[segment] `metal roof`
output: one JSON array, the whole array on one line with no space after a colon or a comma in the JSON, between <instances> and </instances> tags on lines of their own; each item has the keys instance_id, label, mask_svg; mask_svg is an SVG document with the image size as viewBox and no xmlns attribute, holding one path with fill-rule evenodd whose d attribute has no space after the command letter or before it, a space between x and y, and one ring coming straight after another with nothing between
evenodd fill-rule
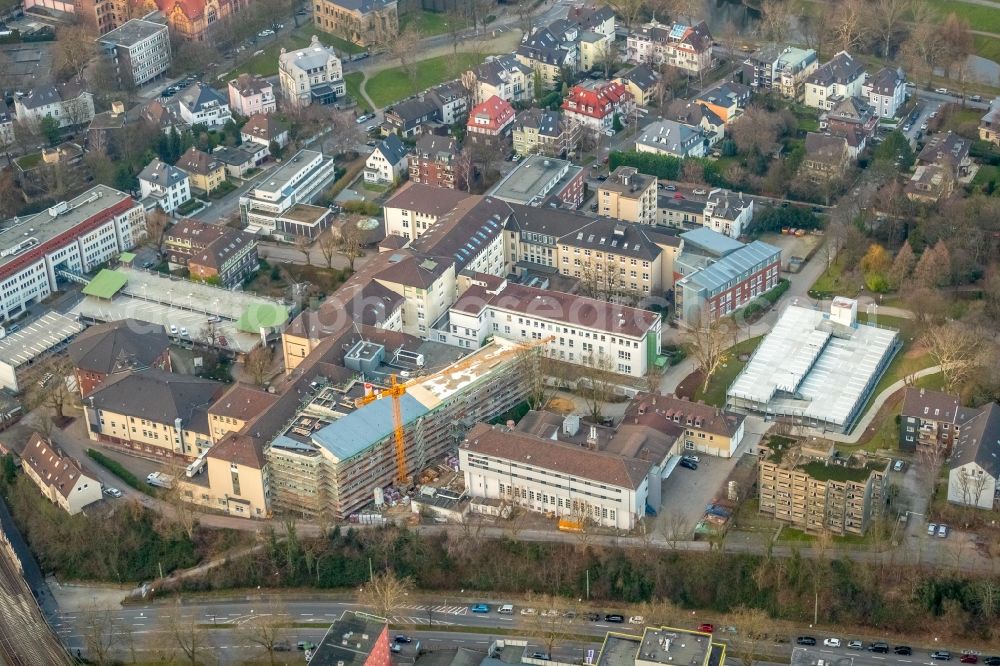
<instances>
[{"instance_id":1,"label":"metal roof","mask_svg":"<svg viewBox=\"0 0 1000 666\"><path fill-rule=\"evenodd\" d=\"M312 438L315 443L324 447L339 461L346 460L368 449L372 444L382 441L392 434L394 426L391 398L386 397L377 400L340 418L314 433ZM404 393L400 398L400 404L403 424L408 424L427 413L429 409L415 398Z\"/></svg>"},{"instance_id":2,"label":"metal roof","mask_svg":"<svg viewBox=\"0 0 1000 666\"><path fill-rule=\"evenodd\" d=\"M75 319L53 312L49 312L38 319L26 325L20 330L0 340L0 362L17 368L34 359L82 331L85 327Z\"/></svg>"},{"instance_id":3,"label":"metal roof","mask_svg":"<svg viewBox=\"0 0 1000 666\"><path fill-rule=\"evenodd\" d=\"M757 267L762 267L777 260L780 255L780 249L760 241L753 241L700 270L682 279L679 283L696 288L700 288L712 293L722 289L734 280L744 278Z\"/></svg>"}]
</instances>

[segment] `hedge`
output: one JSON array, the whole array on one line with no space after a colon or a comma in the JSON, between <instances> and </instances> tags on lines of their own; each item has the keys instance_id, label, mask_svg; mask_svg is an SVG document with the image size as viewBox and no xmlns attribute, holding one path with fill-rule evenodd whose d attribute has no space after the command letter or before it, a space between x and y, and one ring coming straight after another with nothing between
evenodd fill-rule
<instances>
[{"instance_id":1,"label":"hedge","mask_svg":"<svg viewBox=\"0 0 1000 666\"><path fill-rule=\"evenodd\" d=\"M146 492L151 488L144 484L129 470L115 460L94 449L88 449L86 455L101 465L120 478L124 483L133 488L142 492Z\"/></svg>"}]
</instances>

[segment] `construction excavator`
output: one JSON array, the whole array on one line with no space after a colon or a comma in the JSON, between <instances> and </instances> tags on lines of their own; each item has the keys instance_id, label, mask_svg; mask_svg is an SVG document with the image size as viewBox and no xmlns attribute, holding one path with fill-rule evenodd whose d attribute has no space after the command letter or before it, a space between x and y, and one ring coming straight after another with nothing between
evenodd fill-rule
<instances>
[{"instance_id":1,"label":"construction excavator","mask_svg":"<svg viewBox=\"0 0 1000 666\"><path fill-rule=\"evenodd\" d=\"M404 488L410 487L412 479L409 473L406 459L404 426L401 407L401 398L406 393L407 387L432 380L446 373L460 372L472 364L472 360L468 358L429 375L423 375L406 382L401 382L395 373L390 376L389 386L380 391L365 395L357 399L356 403L359 407L386 397L391 398L392 402L393 426L393 434L397 467L396 480L397 485ZM530 349L546 344L555 337L549 336L541 339L520 343L520 347Z\"/></svg>"}]
</instances>

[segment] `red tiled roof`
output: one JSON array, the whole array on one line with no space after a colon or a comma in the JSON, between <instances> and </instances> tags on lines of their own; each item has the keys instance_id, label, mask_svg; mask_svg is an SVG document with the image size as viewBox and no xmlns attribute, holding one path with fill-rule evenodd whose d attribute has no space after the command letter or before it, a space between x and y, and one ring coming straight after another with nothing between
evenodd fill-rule
<instances>
[{"instance_id":1,"label":"red tiled roof","mask_svg":"<svg viewBox=\"0 0 1000 666\"><path fill-rule=\"evenodd\" d=\"M513 107L506 101L494 95L475 107L469 112L468 128L478 131L486 130L491 131L498 131L513 122L515 115Z\"/></svg>"},{"instance_id":2,"label":"red tiled roof","mask_svg":"<svg viewBox=\"0 0 1000 666\"><path fill-rule=\"evenodd\" d=\"M632 94L619 82L609 82L604 84L591 87L577 85L572 88L562 106L563 110L600 119L616 111L622 103L631 100Z\"/></svg>"}]
</instances>

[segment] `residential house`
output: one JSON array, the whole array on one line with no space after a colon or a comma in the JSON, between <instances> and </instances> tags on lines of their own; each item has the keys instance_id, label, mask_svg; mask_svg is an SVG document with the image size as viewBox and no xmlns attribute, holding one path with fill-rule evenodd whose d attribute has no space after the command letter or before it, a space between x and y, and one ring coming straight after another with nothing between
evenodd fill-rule
<instances>
[{"instance_id":1,"label":"residential house","mask_svg":"<svg viewBox=\"0 0 1000 666\"><path fill-rule=\"evenodd\" d=\"M226 179L226 171L225 164L216 158L192 146L181 156L176 165L190 176L190 185L193 190L203 193L208 194L218 188Z\"/></svg>"},{"instance_id":2,"label":"residential house","mask_svg":"<svg viewBox=\"0 0 1000 666\"><path fill-rule=\"evenodd\" d=\"M845 51L841 51L830 60L819 67L806 79L804 100L805 106L825 110L830 110L843 99L860 96L867 75L863 63Z\"/></svg>"},{"instance_id":3,"label":"residential house","mask_svg":"<svg viewBox=\"0 0 1000 666\"><path fill-rule=\"evenodd\" d=\"M461 189L465 187L468 174L461 163L460 154L456 140L449 136L440 136L426 133L418 139L413 153L408 157L409 177L412 182L426 184L444 188Z\"/></svg>"},{"instance_id":4,"label":"residential house","mask_svg":"<svg viewBox=\"0 0 1000 666\"><path fill-rule=\"evenodd\" d=\"M458 80L441 84L429 90L424 98L434 104L437 110L435 120L445 125L452 125L465 119L471 104L471 92Z\"/></svg>"},{"instance_id":5,"label":"residential house","mask_svg":"<svg viewBox=\"0 0 1000 666\"><path fill-rule=\"evenodd\" d=\"M752 53L743 63L741 75L743 83L755 91L775 91L782 96L794 100L803 99L805 82L820 67L815 50L771 45Z\"/></svg>"},{"instance_id":6,"label":"residential house","mask_svg":"<svg viewBox=\"0 0 1000 666\"><path fill-rule=\"evenodd\" d=\"M258 272L260 266L257 237L246 232L226 227L219 238L207 245L203 250L193 253L187 263L191 279L209 282L227 289L237 289Z\"/></svg>"},{"instance_id":7,"label":"residential house","mask_svg":"<svg viewBox=\"0 0 1000 666\"><path fill-rule=\"evenodd\" d=\"M684 158L705 156L709 140L701 127L689 125L672 120L659 120L646 126L635 142L635 150L639 152L645 152Z\"/></svg>"},{"instance_id":8,"label":"residential house","mask_svg":"<svg viewBox=\"0 0 1000 666\"><path fill-rule=\"evenodd\" d=\"M276 143L280 149L289 143L289 133L288 128L284 126L277 119L261 113L251 116L241 130L241 141L246 142L254 142L269 148L272 142Z\"/></svg>"},{"instance_id":9,"label":"residential house","mask_svg":"<svg viewBox=\"0 0 1000 666\"><path fill-rule=\"evenodd\" d=\"M86 146L89 150L107 152L114 141L120 141L124 139L122 131L126 125L127 119L123 103L119 101L113 101L110 110L95 115L87 129ZM9 124L9 134L5 135L5 127L3 117L7 106L3 105L0 109L0 146L9 145L13 140L13 125Z\"/></svg>"},{"instance_id":10,"label":"residential house","mask_svg":"<svg viewBox=\"0 0 1000 666\"><path fill-rule=\"evenodd\" d=\"M499 149L509 141L516 114L512 106L507 102L496 95L470 109L467 125L467 140L472 143L485 143Z\"/></svg>"},{"instance_id":11,"label":"residential house","mask_svg":"<svg viewBox=\"0 0 1000 666\"><path fill-rule=\"evenodd\" d=\"M115 71L118 81L123 84L139 87L164 74L171 65L171 51L167 25L159 22L136 18L129 20L115 29L102 35L97 41Z\"/></svg>"},{"instance_id":12,"label":"residential house","mask_svg":"<svg viewBox=\"0 0 1000 666\"><path fill-rule=\"evenodd\" d=\"M411 177L411 181L403 185L383 205L386 236L396 236L410 240L418 238L437 224L442 217L460 206L464 200L478 198L456 189L445 188L435 185L416 182Z\"/></svg>"},{"instance_id":13,"label":"residential house","mask_svg":"<svg viewBox=\"0 0 1000 666\"><path fill-rule=\"evenodd\" d=\"M342 64L334 49L322 45L317 36L313 34L309 46L288 52L283 46L279 58L279 82L285 100L294 108L303 108L314 104L329 105L346 94L346 85L343 78Z\"/></svg>"},{"instance_id":14,"label":"residential house","mask_svg":"<svg viewBox=\"0 0 1000 666\"><path fill-rule=\"evenodd\" d=\"M695 104L704 104L727 124L741 115L749 103L751 95L751 87L731 81L727 81L703 92L695 98Z\"/></svg>"},{"instance_id":15,"label":"residential house","mask_svg":"<svg viewBox=\"0 0 1000 666\"><path fill-rule=\"evenodd\" d=\"M742 442L745 432L745 415L679 397L654 393L642 392L633 397L626 409L623 422L646 426L668 435L675 436L684 451L692 454L699 453L725 458L733 457Z\"/></svg>"},{"instance_id":16,"label":"residential house","mask_svg":"<svg viewBox=\"0 0 1000 666\"><path fill-rule=\"evenodd\" d=\"M1000 146L1000 96L991 101L989 110L982 118L979 125L979 136L980 140L986 141L998 146Z\"/></svg>"},{"instance_id":17,"label":"residential house","mask_svg":"<svg viewBox=\"0 0 1000 666\"><path fill-rule=\"evenodd\" d=\"M578 52L577 62L580 71L590 71L599 69L608 63L610 54L614 53L614 35L609 36L592 30L579 33L577 44Z\"/></svg>"},{"instance_id":18,"label":"residential house","mask_svg":"<svg viewBox=\"0 0 1000 666\"><path fill-rule=\"evenodd\" d=\"M975 416L963 424L954 444L951 455L947 460L949 470L948 485L948 501L963 506L992 510L996 504L1000 488L1000 405L992 402L980 408Z\"/></svg>"},{"instance_id":19,"label":"residential house","mask_svg":"<svg viewBox=\"0 0 1000 666\"><path fill-rule=\"evenodd\" d=\"M904 187L905 195L912 201L929 204L934 204L950 196L953 191L956 180L951 167L934 164L918 165Z\"/></svg>"},{"instance_id":20,"label":"residential house","mask_svg":"<svg viewBox=\"0 0 1000 666\"><path fill-rule=\"evenodd\" d=\"M20 123L39 123L43 118L48 116L58 120L60 128L82 125L90 122L95 114L93 95L85 89L85 81L75 78L58 86L47 84L32 89L28 94L14 98L15 114Z\"/></svg>"},{"instance_id":21,"label":"residential house","mask_svg":"<svg viewBox=\"0 0 1000 666\"><path fill-rule=\"evenodd\" d=\"M173 130L179 134L190 128L181 118L179 111L179 104L175 99L167 104L157 100L135 106L126 113L126 122L147 122L158 128L162 132L169 135Z\"/></svg>"},{"instance_id":22,"label":"residential house","mask_svg":"<svg viewBox=\"0 0 1000 666\"><path fill-rule=\"evenodd\" d=\"M850 163L850 153L847 140L843 137L808 132L806 137L805 150L805 155L800 167L810 179L819 182L839 178L843 176Z\"/></svg>"},{"instance_id":23,"label":"residential house","mask_svg":"<svg viewBox=\"0 0 1000 666\"><path fill-rule=\"evenodd\" d=\"M212 446L207 411L226 388L224 384L193 376L170 373L154 368L124 374L115 381L106 383L88 396L85 406L89 437L108 446L141 456L194 459Z\"/></svg>"},{"instance_id":24,"label":"residential house","mask_svg":"<svg viewBox=\"0 0 1000 666\"><path fill-rule=\"evenodd\" d=\"M497 183L489 193L490 196L504 201L537 207L548 205L556 205L568 208L577 208L582 204L585 184L584 168L562 159L540 155L529 155Z\"/></svg>"},{"instance_id":25,"label":"residential house","mask_svg":"<svg viewBox=\"0 0 1000 666\"><path fill-rule=\"evenodd\" d=\"M36 432L30 436L20 457L25 475L35 483L45 497L71 515L77 515L87 506L102 499L102 485L96 476L87 471L76 461L58 451L54 445Z\"/></svg>"},{"instance_id":26,"label":"residential house","mask_svg":"<svg viewBox=\"0 0 1000 666\"><path fill-rule=\"evenodd\" d=\"M391 134L377 145L366 161L366 167L364 173L364 182L397 184L408 173L407 154L407 148L395 134Z\"/></svg>"},{"instance_id":27,"label":"residential house","mask_svg":"<svg viewBox=\"0 0 1000 666\"><path fill-rule=\"evenodd\" d=\"M253 170L267 159L269 152L267 148L260 144L252 142L247 142L238 146L219 146L212 152L212 156L223 163L227 176L243 179Z\"/></svg>"},{"instance_id":28,"label":"residential house","mask_svg":"<svg viewBox=\"0 0 1000 666\"><path fill-rule=\"evenodd\" d=\"M248 232L273 236L290 241L300 238L316 239L329 225L333 214L328 207L310 205L335 178L334 158L317 151L303 149L288 158L277 168L269 172L266 178L255 183L254 187L243 194L239 200L241 219L246 226Z\"/></svg>"},{"instance_id":29,"label":"residential house","mask_svg":"<svg viewBox=\"0 0 1000 666\"><path fill-rule=\"evenodd\" d=\"M560 112L540 109L528 109L517 114L512 130L513 146L516 153L522 157L536 153L553 157L563 157L575 150L578 142L581 125L567 121Z\"/></svg>"},{"instance_id":30,"label":"residential house","mask_svg":"<svg viewBox=\"0 0 1000 666\"><path fill-rule=\"evenodd\" d=\"M591 82L574 85L562 103L563 114L570 121L581 125L585 128L595 132L605 133L613 130L613 122L615 115L624 116L631 112L634 107L634 98L625 86L616 82Z\"/></svg>"},{"instance_id":31,"label":"residential house","mask_svg":"<svg viewBox=\"0 0 1000 666\"><path fill-rule=\"evenodd\" d=\"M668 26L654 20L629 33L627 39L627 59L635 64L646 63L656 66L666 64L677 68L690 75L698 76L703 74L711 68L713 61L712 49L713 39L706 23L702 22L694 26L690 26L678 23Z\"/></svg>"},{"instance_id":32,"label":"residential house","mask_svg":"<svg viewBox=\"0 0 1000 666\"><path fill-rule=\"evenodd\" d=\"M496 96L510 103L530 100L533 96L533 69L518 60L513 53L488 57L484 63L464 73L461 78L463 85L472 92L472 104L480 104L491 97Z\"/></svg>"},{"instance_id":33,"label":"residential house","mask_svg":"<svg viewBox=\"0 0 1000 666\"><path fill-rule=\"evenodd\" d=\"M917 166L935 164L950 170L955 178L959 180L969 175L972 165L970 155L971 141L949 131L950 132L933 134L927 141L917 157Z\"/></svg>"},{"instance_id":34,"label":"residential house","mask_svg":"<svg viewBox=\"0 0 1000 666\"><path fill-rule=\"evenodd\" d=\"M255 74L243 73L228 82L228 90L229 104L232 111L244 117L250 117L256 114L265 114L277 112L277 104L272 85L269 81Z\"/></svg>"},{"instance_id":35,"label":"residential house","mask_svg":"<svg viewBox=\"0 0 1000 666\"><path fill-rule=\"evenodd\" d=\"M192 256L205 250L209 245L223 237L225 230L229 228L222 225L205 223L188 218L180 220L165 231L163 243L163 254L171 271L186 267Z\"/></svg>"},{"instance_id":36,"label":"residential house","mask_svg":"<svg viewBox=\"0 0 1000 666\"><path fill-rule=\"evenodd\" d=\"M893 118L897 116L906 98L906 80L902 69L885 67L878 71L875 75L868 78L862 87L862 94L878 116L882 118Z\"/></svg>"},{"instance_id":37,"label":"residential house","mask_svg":"<svg viewBox=\"0 0 1000 666\"><path fill-rule=\"evenodd\" d=\"M201 124L209 128L221 127L232 120L231 112L227 101L212 88L203 82L196 82L177 94L177 99L180 118L189 125Z\"/></svg>"},{"instance_id":38,"label":"residential house","mask_svg":"<svg viewBox=\"0 0 1000 666\"><path fill-rule=\"evenodd\" d=\"M191 501L208 506L233 516L248 518L265 518L269 516L269 476L263 451L265 443L255 436L244 433L232 433L217 441L205 456L209 488L199 485L192 489ZM199 497L192 497L198 491Z\"/></svg>"},{"instance_id":39,"label":"residential house","mask_svg":"<svg viewBox=\"0 0 1000 666\"><path fill-rule=\"evenodd\" d=\"M542 350L543 355L574 365L598 368L634 378L642 378L655 363L661 339L661 318L655 313L578 295L536 288L504 281L498 288L492 289L479 285L471 285L454 304L432 339L468 349L479 349L492 335L520 342L545 340Z\"/></svg>"},{"instance_id":40,"label":"residential house","mask_svg":"<svg viewBox=\"0 0 1000 666\"><path fill-rule=\"evenodd\" d=\"M86 329L70 342L67 352L74 365L77 384L82 398L86 398L89 394L126 373L153 367L167 371L171 371L170 340L161 326L133 319L123 320L95 325Z\"/></svg>"},{"instance_id":41,"label":"residential house","mask_svg":"<svg viewBox=\"0 0 1000 666\"><path fill-rule=\"evenodd\" d=\"M843 99L836 103L832 109L820 116L820 129L836 136L843 136L847 141L851 158L856 159L865 148L869 139L874 135L878 125L879 118L873 107L868 104L867 100L859 97L852 97Z\"/></svg>"},{"instance_id":42,"label":"residential house","mask_svg":"<svg viewBox=\"0 0 1000 666\"><path fill-rule=\"evenodd\" d=\"M704 104L700 103L689 103L682 107L672 107L665 118L690 127L697 127L701 129L707 144L707 148L714 146L725 137L725 123L721 117Z\"/></svg>"},{"instance_id":43,"label":"residential house","mask_svg":"<svg viewBox=\"0 0 1000 666\"><path fill-rule=\"evenodd\" d=\"M976 416L979 410L962 406L959 396L923 388L908 387L904 391L900 420L899 439L899 446L901 450L925 457L946 457L952 450L963 427Z\"/></svg>"},{"instance_id":44,"label":"residential house","mask_svg":"<svg viewBox=\"0 0 1000 666\"><path fill-rule=\"evenodd\" d=\"M565 21L576 28L581 33L589 31L595 32L613 40L616 35L616 16L612 7L605 5L595 7L575 6L568 11Z\"/></svg>"},{"instance_id":45,"label":"residential house","mask_svg":"<svg viewBox=\"0 0 1000 666\"><path fill-rule=\"evenodd\" d=\"M715 188L709 192L703 217L704 226L718 233L734 238L740 237L753 219L754 209L753 199L749 197L744 198L743 193L734 194L727 190L719 188Z\"/></svg>"},{"instance_id":46,"label":"residential house","mask_svg":"<svg viewBox=\"0 0 1000 666\"><path fill-rule=\"evenodd\" d=\"M597 192L598 214L624 221L641 224L655 224L657 219L657 196L658 182L655 177L642 174L634 167L618 166L606 180L598 185Z\"/></svg>"},{"instance_id":47,"label":"residential house","mask_svg":"<svg viewBox=\"0 0 1000 666\"><path fill-rule=\"evenodd\" d=\"M642 107L651 103L657 91L659 80L659 76L653 68L647 64L642 63L616 76L614 81L626 87L633 97L636 105Z\"/></svg>"},{"instance_id":48,"label":"residential house","mask_svg":"<svg viewBox=\"0 0 1000 666\"><path fill-rule=\"evenodd\" d=\"M661 226L685 230L690 230L703 226L705 205L703 201L698 201L690 198L673 196L675 193L666 192L658 197L658 203L657 224Z\"/></svg>"},{"instance_id":49,"label":"residential house","mask_svg":"<svg viewBox=\"0 0 1000 666\"><path fill-rule=\"evenodd\" d=\"M434 102L423 98L407 100L396 104L385 112L385 125L400 136L406 138L411 137L422 132L424 124L434 122L438 116L438 108Z\"/></svg>"},{"instance_id":50,"label":"residential house","mask_svg":"<svg viewBox=\"0 0 1000 666\"><path fill-rule=\"evenodd\" d=\"M191 198L190 180L188 174L182 170L155 158L138 175L141 196L144 209L149 210L157 206L165 213L170 214Z\"/></svg>"},{"instance_id":51,"label":"residential house","mask_svg":"<svg viewBox=\"0 0 1000 666\"><path fill-rule=\"evenodd\" d=\"M353 43L366 48L389 43L399 34L399 20L396 0L313 0L313 19L317 29L342 37Z\"/></svg>"},{"instance_id":52,"label":"residential house","mask_svg":"<svg viewBox=\"0 0 1000 666\"><path fill-rule=\"evenodd\" d=\"M5 101L0 100L0 147L5 148L13 144L15 140L13 118Z\"/></svg>"},{"instance_id":53,"label":"residential house","mask_svg":"<svg viewBox=\"0 0 1000 666\"><path fill-rule=\"evenodd\" d=\"M547 28L541 28L523 37L522 42L515 51L515 55L518 60L532 69L540 77L542 88L550 90L556 88L561 84L563 70L576 71L578 52L575 44L566 42Z\"/></svg>"},{"instance_id":54,"label":"residential house","mask_svg":"<svg viewBox=\"0 0 1000 666\"><path fill-rule=\"evenodd\" d=\"M455 300L456 277L454 259L407 254L400 254L390 258L388 266L374 275L373 279L387 289L404 297L406 301L402 313L402 332L421 338L426 338L437 320L444 315Z\"/></svg>"}]
</instances>

